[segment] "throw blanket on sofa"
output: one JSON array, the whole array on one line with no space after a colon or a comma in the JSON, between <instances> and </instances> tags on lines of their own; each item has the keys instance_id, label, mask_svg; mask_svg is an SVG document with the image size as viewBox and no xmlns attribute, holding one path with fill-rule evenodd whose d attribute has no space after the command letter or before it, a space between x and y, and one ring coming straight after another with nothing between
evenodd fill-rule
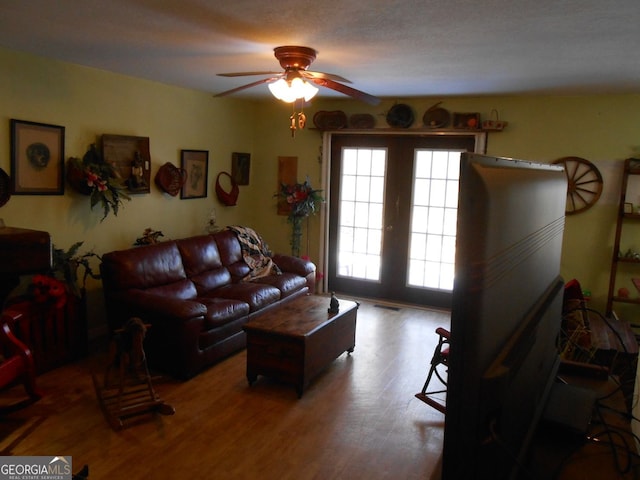
<instances>
[{"instance_id":1,"label":"throw blanket on sofa","mask_svg":"<svg viewBox=\"0 0 640 480\"><path fill-rule=\"evenodd\" d=\"M274 263L271 257L272 253L260 235L251 228L242 226L229 226L227 228L235 233L240 243L245 263L249 266L251 270L249 274L243 278L244 281L275 274L280 274L282 273L278 266Z\"/></svg>"}]
</instances>

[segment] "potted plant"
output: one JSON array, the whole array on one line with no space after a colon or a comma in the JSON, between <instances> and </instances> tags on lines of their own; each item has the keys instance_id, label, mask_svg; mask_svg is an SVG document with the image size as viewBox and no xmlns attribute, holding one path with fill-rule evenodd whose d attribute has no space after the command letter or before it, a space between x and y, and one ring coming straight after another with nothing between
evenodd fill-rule
<instances>
[{"instance_id":1,"label":"potted plant","mask_svg":"<svg viewBox=\"0 0 640 480\"><path fill-rule=\"evenodd\" d=\"M33 276L28 286L26 295L16 297L7 302L10 309L21 314L21 320L16 331L25 333L22 338L32 351L38 372L43 372L85 355L87 351L87 323L85 285L87 277L99 279L99 274L93 272L90 262L91 257L101 258L93 252L79 253L83 242L76 242L67 251L53 247L53 256L52 269L45 274L38 274Z\"/></svg>"},{"instance_id":2,"label":"potted plant","mask_svg":"<svg viewBox=\"0 0 640 480\"><path fill-rule=\"evenodd\" d=\"M62 308L66 303L69 294L83 300L87 276L96 279L100 279L100 275L94 272L88 260L93 257L100 259L98 255L91 251L81 254L77 253L84 242L75 242L67 251L53 247L53 258L51 271L45 274L35 274L28 288L28 296L38 303L54 303L57 308ZM83 268L82 277L79 276L79 267Z\"/></svg>"}]
</instances>

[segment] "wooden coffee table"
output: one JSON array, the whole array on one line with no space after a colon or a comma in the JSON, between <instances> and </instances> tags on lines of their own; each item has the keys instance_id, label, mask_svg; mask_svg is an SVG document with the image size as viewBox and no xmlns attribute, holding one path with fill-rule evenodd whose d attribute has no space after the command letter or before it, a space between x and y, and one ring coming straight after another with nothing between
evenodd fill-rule
<instances>
[{"instance_id":1,"label":"wooden coffee table","mask_svg":"<svg viewBox=\"0 0 640 480\"><path fill-rule=\"evenodd\" d=\"M313 295L306 295L286 303L251 320L243 327L247 337L247 378L250 386L260 374L295 385L299 398L312 379L344 352L352 353L355 346L355 334L358 303L341 299L338 313L327 313L331 301L328 297Z\"/></svg>"}]
</instances>

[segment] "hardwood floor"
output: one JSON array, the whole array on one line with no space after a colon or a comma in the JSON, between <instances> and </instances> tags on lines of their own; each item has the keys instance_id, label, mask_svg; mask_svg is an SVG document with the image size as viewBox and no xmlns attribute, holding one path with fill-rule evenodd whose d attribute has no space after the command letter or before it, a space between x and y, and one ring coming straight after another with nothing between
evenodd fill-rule
<instances>
[{"instance_id":1,"label":"hardwood floor","mask_svg":"<svg viewBox=\"0 0 640 480\"><path fill-rule=\"evenodd\" d=\"M103 372L104 356L100 350L86 361L62 367L38 377L38 385L46 396L35 404L0 418L0 455L72 455L74 472L87 463L92 479L143 478L168 479L184 478L241 479L259 477L263 479L438 479L444 429L444 416L415 398L425 379L431 354L437 340L436 327L449 325L449 313L402 307L396 310L362 300L357 321L356 346L353 355L341 354L306 390L299 400L295 388L262 377L250 388L245 377L246 353L240 352L186 382L164 379L155 383L156 392L177 411L174 416L154 416L118 432L111 430L101 413L91 381L91 371ZM0 403L24 393L17 387L0 395Z\"/></svg>"}]
</instances>

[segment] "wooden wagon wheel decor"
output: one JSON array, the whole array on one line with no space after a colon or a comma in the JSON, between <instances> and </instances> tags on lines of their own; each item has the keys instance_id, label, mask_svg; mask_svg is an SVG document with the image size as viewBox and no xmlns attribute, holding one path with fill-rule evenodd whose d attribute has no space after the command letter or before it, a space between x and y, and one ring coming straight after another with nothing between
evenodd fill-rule
<instances>
[{"instance_id":1,"label":"wooden wagon wheel decor","mask_svg":"<svg viewBox=\"0 0 640 480\"><path fill-rule=\"evenodd\" d=\"M568 183L567 190L567 200L565 211L566 215L576 214L587 210L597 202L601 195L603 187L603 180L601 174L595 165L587 160L579 157L564 157L551 162L564 166Z\"/></svg>"}]
</instances>

